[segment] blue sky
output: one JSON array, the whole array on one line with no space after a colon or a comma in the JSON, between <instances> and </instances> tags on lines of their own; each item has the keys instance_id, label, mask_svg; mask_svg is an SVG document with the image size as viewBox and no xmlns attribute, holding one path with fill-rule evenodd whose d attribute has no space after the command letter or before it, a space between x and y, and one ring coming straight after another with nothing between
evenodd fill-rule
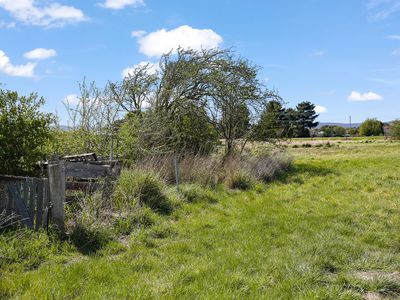
<instances>
[{"instance_id":1,"label":"blue sky","mask_svg":"<svg viewBox=\"0 0 400 300\"><path fill-rule=\"evenodd\" d=\"M46 98L46 110L58 113L66 124L65 112L61 101L78 93L78 83L85 75L88 81L95 80L100 87L110 80L121 80L123 71L144 61L156 62L160 53L181 45L185 47L211 47L234 48L237 53L262 67L261 77L269 87L277 89L290 107L306 99L316 104L321 112L320 121L347 122L350 114L356 123L368 117L375 117L387 122L400 117L400 0L247 0L204 0L200 1L122 0L75 1L49 0L0 0L0 82L5 88L16 90L23 94L35 91Z\"/></svg>"}]
</instances>

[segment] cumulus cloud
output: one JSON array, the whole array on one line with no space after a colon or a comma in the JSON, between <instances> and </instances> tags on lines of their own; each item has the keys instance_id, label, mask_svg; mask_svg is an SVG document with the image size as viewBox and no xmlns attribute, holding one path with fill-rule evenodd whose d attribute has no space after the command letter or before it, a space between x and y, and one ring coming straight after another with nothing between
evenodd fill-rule
<instances>
[{"instance_id":1,"label":"cumulus cloud","mask_svg":"<svg viewBox=\"0 0 400 300\"><path fill-rule=\"evenodd\" d=\"M383 96L373 92L361 93L357 91L352 91L350 95L348 96L348 100L351 101L359 102L372 101L382 100L384 99Z\"/></svg>"},{"instance_id":2,"label":"cumulus cloud","mask_svg":"<svg viewBox=\"0 0 400 300\"><path fill-rule=\"evenodd\" d=\"M33 25L49 27L57 27L65 25L65 24L81 22L87 19L82 11L72 6L62 5L56 2L39 0L0 0L0 7L7 11L16 19L24 23Z\"/></svg>"},{"instance_id":3,"label":"cumulus cloud","mask_svg":"<svg viewBox=\"0 0 400 300\"><path fill-rule=\"evenodd\" d=\"M162 29L143 36L138 39L139 47L140 52L150 57L158 57L171 51L175 51L180 47L187 49L192 49L197 50L215 48L219 47L223 40L223 38L211 29L196 29L186 25L170 30Z\"/></svg>"},{"instance_id":4,"label":"cumulus cloud","mask_svg":"<svg viewBox=\"0 0 400 300\"><path fill-rule=\"evenodd\" d=\"M33 60L42 60L53 57L57 55L56 51L53 49L37 48L35 49L25 53L24 56L25 58Z\"/></svg>"},{"instance_id":5,"label":"cumulus cloud","mask_svg":"<svg viewBox=\"0 0 400 300\"><path fill-rule=\"evenodd\" d=\"M145 61L143 61L136 65L127 68L122 71L121 76L123 78L127 77L131 74L133 74L134 70L138 68L139 67L143 67L148 66L149 75L150 74L156 74L159 69L158 65L151 62Z\"/></svg>"},{"instance_id":6,"label":"cumulus cloud","mask_svg":"<svg viewBox=\"0 0 400 300\"><path fill-rule=\"evenodd\" d=\"M320 105L316 105L315 108L315 112L319 114L323 113L327 113L328 111L326 107Z\"/></svg>"},{"instance_id":7,"label":"cumulus cloud","mask_svg":"<svg viewBox=\"0 0 400 300\"><path fill-rule=\"evenodd\" d=\"M22 65L13 65L11 62L10 58L1 50L0 51L0 72L10 76L21 77L34 77L34 72L36 65L35 63L29 63Z\"/></svg>"},{"instance_id":8,"label":"cumulus cloud","mask_svg":"<svg viewBox=\"0 0 400 300\"><path fill-rule=\"evenodd\" d=\"M142 0L107 0L99 5L109 9L120 10L118 9L123 9L128 6L138 7L144 5L144 1Z\"/></svg>"}]
</instances>

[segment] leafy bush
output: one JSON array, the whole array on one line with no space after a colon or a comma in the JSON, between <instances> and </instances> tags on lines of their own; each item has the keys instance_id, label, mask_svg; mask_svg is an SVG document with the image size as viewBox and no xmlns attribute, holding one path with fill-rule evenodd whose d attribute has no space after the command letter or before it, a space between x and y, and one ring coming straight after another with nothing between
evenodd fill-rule
<instances>
[{"instance_id":1,"label":"leafy bush","mask_svg":"<svg viewBox=\"0 0 400 300\"><path fill-rule=\"evenodd\" d=\"M19 96L17 92L0 90L0 173L14 175L33 175L35 172L36 163L44 158L46 154L43 147L53 135L50 126L53 121L53 115L41 112L41 109L44 104L44 98L38 98L37 94L32 94L27 97L23 96Z\"/></svg>"},{"instance_id":2,"label":"leafy bush","mask_svg":"<svg viewBox=\"0 0 400 300\"><path fill-rule=\"evenodd\" d=\"M161 214L169 213L172 209L171 204L163 191L165 187L163 181L154 172L141 170L135 171L131 170L127 170L122 172L117 184L114 194L114 201L118 208L133 208L137 210L141 208L144 205Z\"/></svg>"},{"instance_id":3,"label":"leafy bush","mask_svg":"<svg viewBox=\"0 0 400 300\"><path fill-rule=\"evenodd\" d=\"M367 119L360 125L359 130L359 135L362 136L378 136L383 134L383 126L382 122L381 122L376 119Z\"/></svg>"}]
</instances>

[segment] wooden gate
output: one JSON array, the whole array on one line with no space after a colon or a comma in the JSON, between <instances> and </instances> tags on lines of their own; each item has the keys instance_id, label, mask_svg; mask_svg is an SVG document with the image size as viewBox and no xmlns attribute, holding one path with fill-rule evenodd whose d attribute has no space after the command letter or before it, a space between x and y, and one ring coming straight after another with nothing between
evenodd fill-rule
<instances>
[{"instance_id":1,"label":"wooden gate","mask_svg":"<svg viewBox=\"0 0 400 300\"><path fill-rule=\"evenodd\" d=\"M46 228L48 224L50 210L51 208L51 204L49 200L49 188L48 179L36 178L28 178L20 179L14 176L14 180L9 180L6 186L7 192L6 215L16 214L19 218L20 222L32 229Z\"/></svg>"}]
</instances>

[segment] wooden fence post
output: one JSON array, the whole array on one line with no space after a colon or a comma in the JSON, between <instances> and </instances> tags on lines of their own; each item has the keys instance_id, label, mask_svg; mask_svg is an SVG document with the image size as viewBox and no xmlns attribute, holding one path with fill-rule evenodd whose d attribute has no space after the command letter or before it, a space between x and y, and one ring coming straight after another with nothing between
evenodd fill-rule
<instances>
[{"instance_id":1,"label":"wooden fence post","mask_svg":"<svg viewBox=\"0 0 400 300\"><path fill-rule=\"evenodd\" d=\"M51 213L51 217L52 223L56 225L58 229L62 232L64 232L64 220L65 216L64 214L65 192L65 168L64 161L59 161L48 165L49 189L49 199L52 205Z\"/></svg>"}]
</instances>

